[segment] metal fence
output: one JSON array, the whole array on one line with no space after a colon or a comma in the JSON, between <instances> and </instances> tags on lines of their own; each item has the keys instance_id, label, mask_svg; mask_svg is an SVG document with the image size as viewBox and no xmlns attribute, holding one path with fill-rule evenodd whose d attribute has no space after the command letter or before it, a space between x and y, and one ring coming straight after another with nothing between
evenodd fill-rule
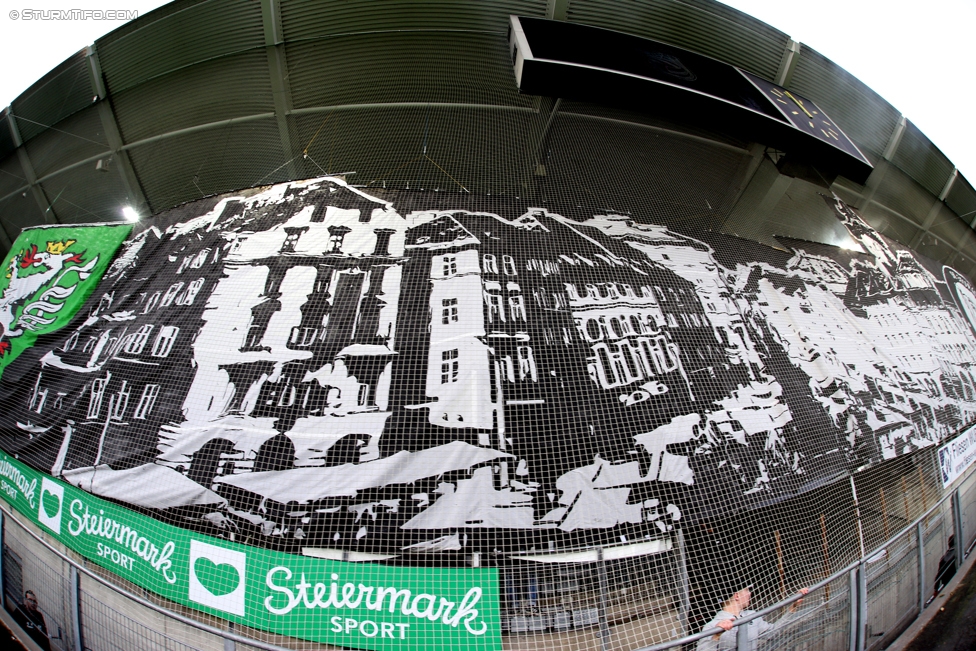
<instances>
[{"instance_id":1,"label":"metal fence","mask_svg":"<svg viewBox=\"0 0 976 651\"><path fill-rule=\"evenodd\" d=\"M812 586L806 595L796 594L771 606L738 618L729 633L717 628L643 648L639 651L660 651L677 648L758 650L763 649L794 649L808 651L875 651L886 648L917 618L936 596L946 568L958 569L976 544L976 472L971 471L960 483L920 517L854 562Z\"/></svg>"},{"instance_id":2,"label":"metal fence","mask_svg":"<svg viewBox=\"0 0 976 651\"><path fill-rule=\"evenodd\" d=\"M780 649L873 651L885 648L905 630L934 598L947 565L959 568L976 542L976 474L974 470L921 516L853 562L810 587L805 597L797 594L768 607L739 617L727 633L718 627L679 638L688 628L687 595L674 588L682 583L683 560L675 553L624 559L605 558L599 551L594 562L584 564L512 562L499 573L506 647L517 634L587 632L587 639L536 637L530 647L621 649L652 651L668 649ZM212 650L326 648L314 643L253 632L265 639L255 639L222 620L166 602L51 544L41 532L1 507L3 607L20 623L39 612L51 649L58 651ZM646 616L670 623L659 634L671 640L648 646L627 629ZM537 606L545 593L572 595L561 598L562 608L546 613ZM37 600L37 610L27 614L24 601L28 592Z\"/></svg>"}]
</instances>

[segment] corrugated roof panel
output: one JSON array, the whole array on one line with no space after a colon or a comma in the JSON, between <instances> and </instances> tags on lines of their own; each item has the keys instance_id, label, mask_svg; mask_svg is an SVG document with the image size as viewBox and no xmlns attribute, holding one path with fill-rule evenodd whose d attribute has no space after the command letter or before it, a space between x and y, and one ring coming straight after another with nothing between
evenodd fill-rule
<instances>
[{"instance_id":1,"label":"corrugated roof panel","mask_svg":"<svg viewBox=\"0 0 976 651\"><path fill-rule=\"evenodd\" d=\"M789 39L788 35L748 15L711 0L687 0L680 2L665 0L635 0L624 2L617 0L570 0L568 8L568 20L580 23L622 31L667 43L713 57L740 67L768 79L774 79L782 59Z\"/></svg>"},{"instance_id":2,"label":"corrugated roof panel","mask_svg":"<svg viewBox=\"0 0 976 651\"><path fill-rule=\"evenodd\" d=\"M961 243L971 237L976 239L976 234L969 228L968 224L961 220L956 214L943 204L939 203L939 212L929 229L933 233L952 243Z\"/></svg>"},{"instance_id":3,"label":"corrugated roof panel","mask_svg":"<svg viewBox=\"0 0 976 651\"><path fill-rule=\"evenodd\" d=\"M872 203L859 211L861 215L871 226L884 235L904 244L911 242L920 231L920 228L887 211L877 204Z\"/></svg>"},{"instance_id":4,"label":"corrugated roof panel","mask_svg":"<svg viewBox=\"0 0 976 651\"><path fill-rule=\"evenodd\" d=\"M122 220L121 209L128 202L122 178L118 169L111 169L105 172L96 171L93 164L78 167L53 177L44 183L43 187L59 220L64 223L86 223Z\"/></svg>"},{"instance_id":5,"label":"corrugated roof panel","mask_svg":"<svg viewBox=\"0 0 976 651\"><path fill-rule=\"evenodd\" d=\"M456 30L507 33L509 17L511 14L545 17L547 0L497 0L490 2L459 2L452 0L350 0L340 1L296 0L281 3L281 19L285 40L291 42L339 34L349 34L390 30Z\"/></svg>"},{"instance_id":6,"label":"corrugated roof panel","mask_svg":"<svg viewBox=\"0 0 976 651\"><path fill-rule=\"evenodd\" d=\"M435 190L447 192L467 190L473 193L517 193L528 173L528 153L525 144L539 116L532 113L469 108L418 107L414 108L377 108L352 112L338 111L326 122L323 115L303 116L296 119L296 128L303 146L309 142L308 159L303 161L302 175L313 176L328 173L356 172L348 181L360 185Z\"/></svg>"},{"instance_id":7,"label":"corrugated roof panel","mask_svg":"<svg viewBox=\"0 0 976 651\"><path fill-rule=\"evenodd\" d=\"M976 268L972 259L964 254L959 254L954 259L951 266L964 275L969 275Z\"/></svg>"},{"instance_id":8,"label":"corrugated roof panel","mask_svg":"<svg viewBox=\"0 0 976 651\"><path fill-rule=\"evenodd\" d=\"M184 11L187 9L196 5L204 4L210 0L173 0L154 9L147 13L140 15L137 20L124 23L107 34L102 38L109 38L116 40L124 37L134 32L141 30L145 25L162 20L170 16Z\"/></svg>"},{"instance_id":9,"label":"corrugated roof panel","mask_svg":"<svg viewBox=\"0 0 976 651\"><path fill-rule=\"evenodd\" d=\"M22 228L44 223L42 212L31 193L28 192L24 194L18 193L0 203L0 220L11 241L15 240Z\"/></svg>"},{"instance_id":10,"label":"corrugated roof panel","mask_svg":"<svg viewBox=\"0 0 976 651\"><path fill-rule=\"evenodd\" d=\"M880 203L919 224L923 224L928 216L936 199L906 174L890 165L881 183L876 189L873 197L874 201Z\"/></svg>"},{"instance_id":11,"label":"corrugated roof panel","mask_svg":"<svg viewBox=\"0 0 976 651\"><path fill-rule=\"evenodd\" d=\"M937 238L926 234L914 248L916 252L922 255L941 262L946 262L956 252L952 248L942 241Z\"/></svg>"},{"instance_id":12,"label":"corrugated roof panel","mask_svg":"<svg viewBox=\"0 0 976 651\"><path fill-rule=\"evenodd\" d=\"M55 129L45 131L28 142L25 146L32 165L38 178L42 178L49 173L95 155L108 152L109 146L105 139L97 106L90 106L57 124ZM94 169L95 163L89 163Z\"/></svg>"},{"instance_id":13,"label":"corrugated roof panel","mask_svg":"<svg viewBox=\"0 0 976 651\"><path fill-rule=\"evenodd\" d=\"M837 217L833 209L822 198L823 189L800 179L793 179L788 189L769 215L755 215L754 219L776 235L823 243L837 246L854 244L847 230Z\"/></svg>"},{"instance_id":14,"label":"corrugated roof panel","mask_svg":"<svg viewBox=\"0 0 976 651\"><path fill-rule=\"evenodd\" d=\"M191 200L255 185L264 177L276 180L267 175L287 159L283 154L276 122L273 117L170 138L130 149L129 156L154 213Z\"/></svg>"},{"instance_id":15,"label":"corrugated roof panel","mask_svg":"<svg viewBox=\"0 0 976 651\"><path fill-rule=\"evenodd\" d=\"M619 120L671 132L684 134L693 139L697 137L725 144L745 150L749 148L750 142L736 138L727 134L719 133L714 130L715 124L698 124L678 123L634 109L615 106L606 106L595 104L591 102L563 101L560 106L559 112L575 113L588 115L597 118Z\"/></svg>"},{"instance_id":16,"label":"corrugated roof panel","mask_svg":"<svg viewBox=\"0 0 976 651\"><path fill-rule=\"evenodd\" d=\"M789 88L815 101L844 131L857 145L873 164L879 160L900 117L900 113L879 95L859 80L839 66L814 50L804 45L801 49Z\"/></svg>"},{"instance_id":17,"label":"corrugated roof panel","mask_svg":"<svg viewBox=\"0 0 976 651\"><path fill-rule=\"evenodd\" d=\"M907 122L905 130L891 161L935 196L939 196L954 168L950 160L911 122Z\"/></svg>"},{"instance_id":18,"label":"corrugated roof panel","mask_svg":"<svg viewBox=\"0 0 976 651\"><path fill-rule=\"evenodd\" d=\"M109 34L95 42L104 77L110 93L120 92L154 77L200 62L254 48L264 48L264 39L260 3L252 0L206 0L202 2L184 2L166 12L153 12L147 16Z\"/></svg>"},{"instance_id":19,"label":"corrugated roof panel","mask_svg":"<svg viewBox=\"0 0 976 651\"><path fill-rule=\"evenodd\" d=\"M266 50L261 49L208 61L185 68L177 72L158 77L112 96L117 121L125 142L130 143L155 135L202 124L244 116L274 111Z\"/></svg>"},{"instance_id":20,"label":"corrugated roof panel","mask_svg":"<svg viewBox=\"0 0 976 651\"><path fill-rule=\"evenodd\" d=\"M0 160L0 197L4 197L12 192L20 189L27 185L27 181L17 155L12 155Z\"/></svg>"},{"instance_id":21,"label":"corrugated roof panel","mask_svg":"<svg viewBox=\"0 0 976 651\"><path fill-rule=\"evenodd\" d=\"M7 108L0 111L0 159L5 158L15 151L16 147L13 135L10 129L10 126L6 117L7 113Z\"/></svg>"},{"instance_id":22,"label":"corrugated roof panel","mask_svg":"<svg viewBox=\"0 0 976 651\"><path fill-rule=\"evenodd\" d=\"M633 214L636 220L646 223L663 223L679 229L683 223L717 224L731 208L729 201L741 178L741 170L748 158L745 152L637 125L592 118L584 115L587 107L565 102L553 122L546 148L541 152L546 169L545 179L530 177L533 183L541 183L541 194L549 201L558 201L574 209L579 206L592 210Z\"/></svg>"},{"instance_id":23,"label":"corrugated roof panel","mask_svg":"<svg viewBox=\"0 0 976 651\"><path fill-rule=\"evenodd\" d=\"M842 184L836 184L836 183L831 186L831 191L839 197L843 201L848 204L853 206L858 205L862 195L856 193L856 191Z\"/></svg>"},{"instance_id":24,"label":"corrugated roof panel","mask_svg":"<svg viewBox=\"0 0 976 651\"><path fill-rule=\"evenodd\" d=\"M287 50L293 106L297 108L350 104L404 102L443 102L501 104L529 107L534 97L519 96L505 38L496 34L411 32L391 32L343 36L289 45Z\"/></svg>"},{"instance_id":25,"label":"corrugated roof panel","mask_svg":"<svg viewBox=\"0 0 976 651\"><path fill-rule=\"evenodd\" d=\"M946 205L948 206L967 223L972 223L976 218L976 190L961 173L955 180L945 200Z\"/></svg>"},{"instance_id":26,"label":"corrugated roof panel","mask_svg":"<svg viewBox=\"0 0 976 651\"><path fill-rule=\"evenodd\" d=\"M680 138L620 122L644 120L615 109L563 102L540 155L538 138L548 118L545 102L517 94L505 37L509 14L545 16L547 0L501 0L483 3L442 0L283 0L281 22L287 40L288 79L295 108L398 102L489 104L502 108L394 108L300 114L289 119L298 151L312 140L309 159L294 161L297 177L355 171L349 182L451 191L463 185L475 193L515 193L565 182L568 203L626 211L654 220L722 220L740 182L744 154L723 146L698 143L719 153L705 155ZM117 29L98 42L98 53L123 135L127 142L206 123L274 111L260 4L257 0L177 0ZM274 119L262 120L193 133L136 148L130 154L156 211L199 196L287 179L291 173ZM775 77L788 37L762 22L711 0L566 0L569 20L657 39L722 59L767 78ZM28 151L39 176L107 149L92 98L86 59L81 52L53 70L14 102ZM897 122L898 112L859 81L817 53L803 47L790 87L819 102L874 162L878 160ZM872 204L865 212L887 234L909 243L928 214L951 171L951 163L910 123L886 179L873 196L891 211ZM62 219L81 220L114 210L121 187L117 168L101 174L90 163L49 180L44 187ZM0 197L19 189L24 182L8 129L0 124ZM976 191L960 176L945 202L967 222L976 217ZM931 229L946 239L961 239L969 252L971 232L940 214ZM790 223L792 191L776 209L766 230L803 225ZM37 224L42 218L32 195L17 196L26 221ZM546 176L534 175L537 154L546 160ZM45 130L51 123L75 136ZM692 161L692 151L710 162ZM726 140L701 130L701 137Z\"/></svg>"},{"instance_id":27,"label":"corrugated roof panel","mask_svg":"<svg viewBox=\"0 0 976 651\"><path fill-rule=\"evenodd\" d=\"M22 140L26 142L49 127L93 103L95 93L91 86L89 67L85 52L82 50L66 60L34 84L12 102L13 111Z\"/></svg>"},{"instance_id":28,"label":"corrugated roof panel","mask_svg":"<svg viewBox=\"0 0 976 651\"><path fill-rule=\"evenodd\" d=\"M967 256L976 263L976 233L970 232L970 234L963 238L961 242L959 242L959 251L963 254Z\"/></svg>"}]
</instances>

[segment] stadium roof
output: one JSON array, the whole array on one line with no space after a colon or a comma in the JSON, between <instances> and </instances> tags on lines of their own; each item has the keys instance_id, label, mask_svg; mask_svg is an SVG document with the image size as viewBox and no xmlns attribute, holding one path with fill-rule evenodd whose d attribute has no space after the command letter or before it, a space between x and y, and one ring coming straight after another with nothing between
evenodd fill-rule
<instances>
[{"instance_id":1,"label":"stadium roof","mask_svg":"<svg viewBox=\"0 0 976 651\"><path fill-rule=\"evenodd\" d=\"M743 154L730 161L748 175L750 145L699 130L663 125L648 115L518 94L505 35L510 15L547 17L618 30L661 41L725 61L814 100L836 120L876 168L864 186L840 177L829 188L854 206L886 234L933 258L948 262L972 277L976 267L976 192L946 156L888 102L831 61L760 21L712 0L484 0L479 2L366 0L322 1L314 0L177 0L118 28L53 69L4 110L0 123L0 247L5 251L23 226L122 220L121 207L132 206L144 216L205 196L292 179L339 173L356 185L436 188L486 194L519 194L538 170L538 152L557 112L583 121L634 123L715 143ZM599 157L581 163L580 176L617 174Z\"/></svg>"}]
</instances>

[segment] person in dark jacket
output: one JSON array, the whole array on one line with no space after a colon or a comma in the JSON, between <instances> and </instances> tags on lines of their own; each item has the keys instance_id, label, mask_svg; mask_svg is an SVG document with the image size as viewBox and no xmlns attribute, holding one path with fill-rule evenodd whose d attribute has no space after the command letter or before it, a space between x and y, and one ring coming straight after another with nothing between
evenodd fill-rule
<instances>
[{"instance_id":1,"label":"person in dark jacket","mask_svg":"<svg viewBox=\"0 0 976 651\"><path fill-rule=\"evenodd\" d=\"M14 619L17 623L43 651L51 651L49 636L43 614L39 610L36 595L29 589L25 592L24 605L18 608L14 615Z\"/></svg>"},{"instance_id":2,"label":"person in dark jacket","mask_svg":"<svg viewBox=\"0 0 976 651\"><path fill-rule=\"evenodd\" d=\"M940 560L935 580L933 598L939 594L952 578L956 571L956 555L954 535L950 535L948 541L948 546L947 550Z\"/></svg>"}]
</instances>

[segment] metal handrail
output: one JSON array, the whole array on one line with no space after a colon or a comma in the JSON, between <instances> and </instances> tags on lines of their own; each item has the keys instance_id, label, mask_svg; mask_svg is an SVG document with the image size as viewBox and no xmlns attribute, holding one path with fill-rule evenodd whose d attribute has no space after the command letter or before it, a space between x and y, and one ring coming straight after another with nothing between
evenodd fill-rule
<instances>
[{"instance_id":1,"label":"metal handrail","mask_svg":"<svg viewBox=\"0 0 976 651\"><path fill-rule=\"evenodd\" d=\"M0 511L5 519L7 517L43 546L81 573L121 595L160 614L219 637L266 651L294 651L294 650L258 640L215 627L175 612L136 595L91 571L52 545L22 523L5 504L0 501Z\"/></svg>"},{"instance_id":2,"label":"metal handrail","mask_svg":"<svg viewBox=\"0 0 976 651\"><path fill-rule=\"evenodd\" d=\"M134 594L92 571L51 544L24 524L6 504L0 502L0 512L43 546L81 573L119 594L153 611L197 629L225 639L267 651L294 651L284 647L237 634L231 631L221 629L180 614ZM807 595L798 593L751 614L734 620L732 628L736 628L795 603L849 573L914 529L960 491L958 487L951 492L946 494L924 513L887 540L863 556L811 586ZM726 632L723 628L716 627L680 638L640 648L635 651L664 651L708 637ZM976 466L956 481L960 485L976 474ZM965 541L957 541L960 546Z\"/></svg>"},{"instance_id":3,"label":"metal handrail","mask_svg":"<svg viewBox=\"0 0 976 651\"><path fill-rule=\"evenodd\" d=\"M924 513L887 540L863 556L810 587L807 596L798 593L749 615L738 618L733 621L733 629L740 626L789 606L856 569L916 527L928 518L959 490L958 486L954 490L946 494ZM677 639L639 648L634 651L663 651L721 633L726 633L725 629L716 627ZM976 465L963 476L956 480L960 485L976 474ZM957 545L963 545L964 541L958 541Z\"/></svg>"}]
</instances>

